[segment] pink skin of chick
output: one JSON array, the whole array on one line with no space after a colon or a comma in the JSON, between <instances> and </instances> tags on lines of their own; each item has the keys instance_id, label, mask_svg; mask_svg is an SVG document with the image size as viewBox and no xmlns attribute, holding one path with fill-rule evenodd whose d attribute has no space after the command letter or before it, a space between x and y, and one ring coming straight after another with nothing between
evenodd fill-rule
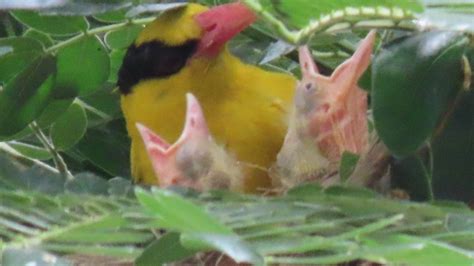
<instances>
[{"instance_id":1,"label":"pink skin of chick","mask_svg":"<svg viewBox=\"0 0 474 266\"><path fill-rule=\"evenodd\" d=\"M304 180L317 178L333 170L339 163L341 156L344 151L360 154L367 150L368 146L367 109L367 93L356 84L369 65L371 60L372 49L375 39L376 31L371 31L359 45L353 56L337 67L331 76L325 76L320 74L309 50L306 46L299 48L299 57L302 73L302 80L298 83L295 93L294 108L285 140L277 159L276 169L287 170L280 176L291 175L284 178L300 178L293 175L305 175Z\"/></svg>"},{"instance_id":2,"label":"pink skin of chick","mask_svg":"<svg viewBox=\"0 0 474 266\"><path fill-rule=\"evenodd\" d=\"M137 123L137 127L143 140L156 175L159 180L160 187L179 186L191 188L200 191L214 189L239 189L240 171L234 158L227 154L223 148L216 144L211 136L204 117L202 109L198 101L191 93L186 93L187 105L186 115L184 128L182 134L174 144L170 144L142 124Z\"/></svg>"}]
</instances>

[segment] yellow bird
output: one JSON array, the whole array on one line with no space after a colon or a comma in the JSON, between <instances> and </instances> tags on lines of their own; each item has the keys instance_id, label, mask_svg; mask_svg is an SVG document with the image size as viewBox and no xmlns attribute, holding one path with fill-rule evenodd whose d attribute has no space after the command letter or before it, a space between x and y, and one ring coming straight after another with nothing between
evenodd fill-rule
<instances>
[{"instance_id":1,"label":"yellow bird","mask_svg":"<svg viewBox=\"0 0 474 266\"><path fill-rule=\"evenodd\" d=\"M166 12L144 28L135 42L129 47L119 73L118 86L122 94L121 105L127 124L127 129L132 141L131 152L131 161L132 175L137 183L159 184L159 177L156 177L136 125L140 123L158 134L169 143L173 143L180 135L184 123L186 106L186 93L192 93L200 101L211 133L215 138L218 144L224 146L246 169L242 187L245 192L255 192L262 188L267 188L272 184L266 169L276 160L276 156L282 144L287 128L286 118L292 102L296 81L294 77L287 74L266 71L255 66L246 64L230 53L226 46L227 41L255 21L256 15L241 3L232 3L214 7L210 9L202 5L192 4Z\"/></svg>"}]
</instances>

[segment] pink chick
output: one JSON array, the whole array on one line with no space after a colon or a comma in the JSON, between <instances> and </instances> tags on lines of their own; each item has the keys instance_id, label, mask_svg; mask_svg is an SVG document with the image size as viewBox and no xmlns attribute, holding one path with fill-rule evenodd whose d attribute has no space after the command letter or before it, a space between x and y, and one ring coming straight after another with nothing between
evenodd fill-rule
<instances>
[{"instance_id":1,"label":"pink chick","mask_svg":"<svg viewBox=\"0 0 474 266\"><path fill-rule=\"evenodd\" d=\"M138 123L136 125L141 135L161 187L176 186L181 186L196 189L194 190L203 191L215 189L227 189L238 191L241 189L241 185L242 175L237 161L215 142L209 132L203 113L202 109L197 99L191 93L186 93L187 107L185 123L183 131L180 137L174 144L170 144L146 127Z\"/></svg>"},{"instance_id":2,"label":"pink chick","mask_svg":"<svg viewBox=\"0 0 474 266\"><path fill-rule=\"evenodd\" d=\"M277 157L277 161L272 170L277 181L285 186L292 186L310 180L322 181L325 177L333 176L337 170L343 152L347 151L358 154L364 153L368 148L367 103L367 93L357 85L359 79L370 64L373 44L374 44L376 32L372 30L361 43L353 55L335 69L331 76L325 76L320 74L308 48L304 46L299 49L299 58L303 77L296 87L293 110L290 118L288 131L281 149Z\"/></svg>"}]
</instances>

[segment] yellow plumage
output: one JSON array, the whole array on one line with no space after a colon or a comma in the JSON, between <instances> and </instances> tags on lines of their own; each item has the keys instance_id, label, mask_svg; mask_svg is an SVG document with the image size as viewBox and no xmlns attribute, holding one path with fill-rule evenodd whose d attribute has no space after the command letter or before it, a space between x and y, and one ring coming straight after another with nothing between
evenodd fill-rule
<instances>
[{"instance_id":1,"label":"yellow plumage","mask_svg":"<svg viewBox=\"0 0 474 266\"><path fill-rule=\"evenodd\" d=\"M168 77L143 80L132 87L131 93L122 95L121 104L127 124L127 128L132 141L131 154L132 174L136 181L155 185L157 181L143 144L135 125L138 122L146 126L171 143L179 137L183 126L185 113L185 93L192 92L201 103L210 131L218 143L222 145L240 161L252 165L267 168L275 161L276 155L280 148L287 128L286 121L287 112L290 107L296 82L290 75L265 71L257 67L245 64L224 48L216 57L192 57L179 72ZM187 8L167 12L145 28L136 41L136 46L148 41L157 40L170 45L179 45L190 39L200 39L201 30L191 17L207 9L197 4L189 4ZM268 174L257 167L246 167L244 190L248 192L254 192L260 187L267 187L271 184Z\"/></svg>"}]
</instances>

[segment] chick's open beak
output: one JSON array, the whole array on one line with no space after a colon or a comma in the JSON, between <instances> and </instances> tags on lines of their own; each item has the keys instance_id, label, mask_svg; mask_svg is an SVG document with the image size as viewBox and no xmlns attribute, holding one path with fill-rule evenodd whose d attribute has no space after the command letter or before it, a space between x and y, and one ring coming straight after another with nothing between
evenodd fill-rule
<instances>
[{"instance_id":1,"label":"chick's open beak","mask_svg":"<svg viewBox=\"0 0 474 266\"><path fill-rule=\"evenodd\" d=\"M171 144L156 134L150 129L138 122L136 126L141 136L156 174L159 178L160 186L165 187L173 185L178 185L190 187L195 187L194 181L186 180L183 176L182 170L177 164L177 154L182 147L188 144L195 144L201 141L207 141L211 138L204 116L203 112L197 99L192 94L187 93L186 97L187 101L187 108L184 128L182 134L175 143Z\"/></svg>"},{"instance_id":2,"label":"chick's open beak","mask_svg":"<svg viewBox=\"0 0 474 266\"><path fill-rule=\"evenodd\" d=\"M196 21L204 31L197 49L196 55L213 56L217 55L224 45L228 41L254 22L257 17L249 8L240 2L236 2L217 6L195 16Z\"/></svg>"}]
</instances>

